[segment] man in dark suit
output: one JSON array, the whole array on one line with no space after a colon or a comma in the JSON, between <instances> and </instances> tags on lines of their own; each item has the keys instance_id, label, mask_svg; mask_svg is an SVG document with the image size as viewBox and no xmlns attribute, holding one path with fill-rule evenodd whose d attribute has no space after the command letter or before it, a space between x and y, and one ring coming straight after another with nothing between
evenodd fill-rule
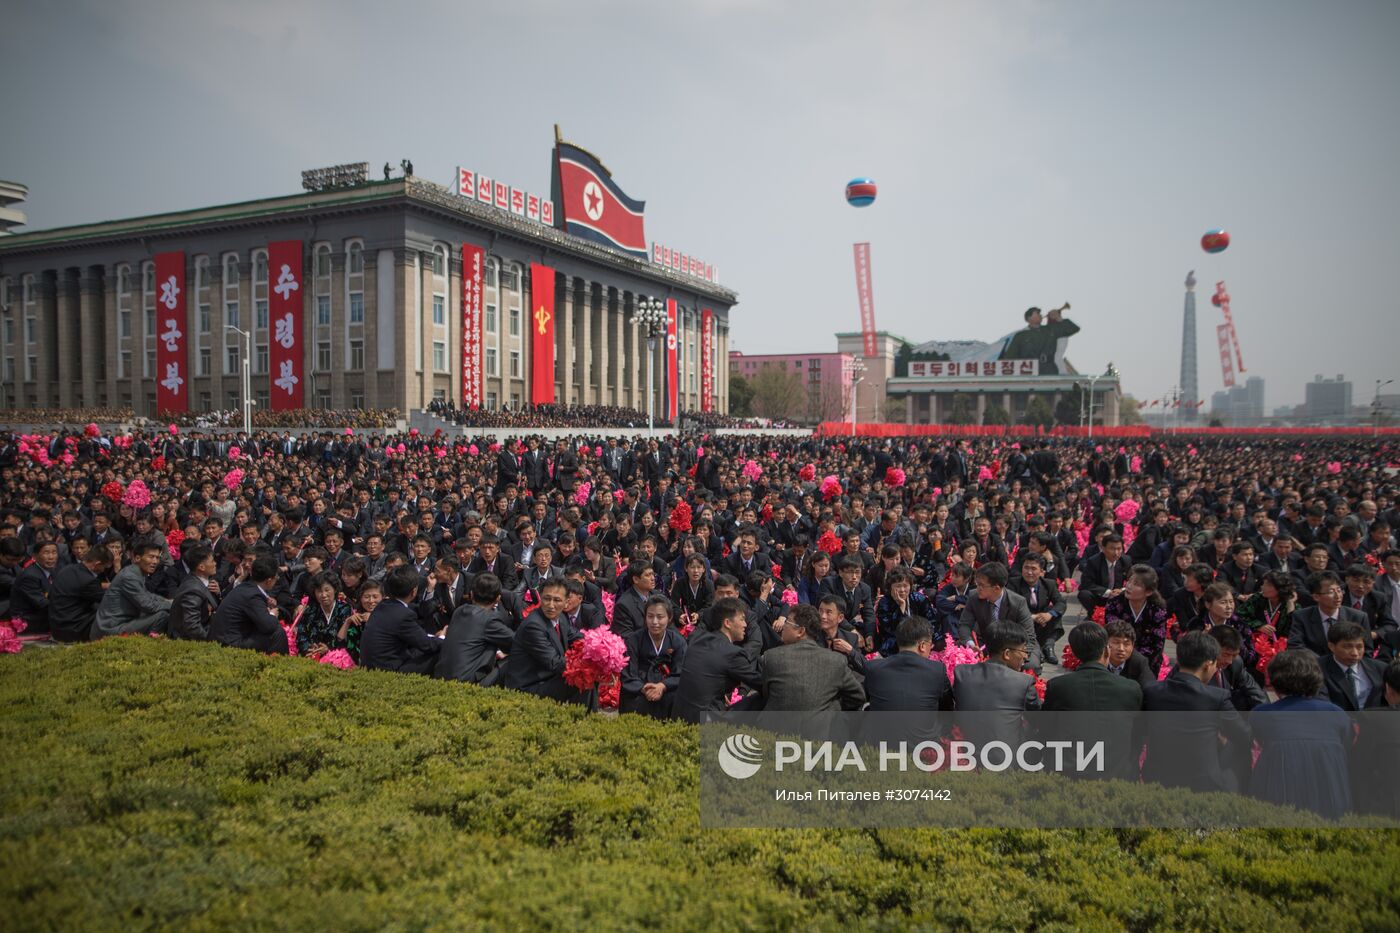
<instances>
[{"instance_id":1,"label":"man in dark suit","mask_svg":"<svg viewBox=\"0 0 1400 933\"><path fill-rule=\"evenodd\" d=\"M1003 563L988 563L978 568L975 573L976 595L970 598L959 620L959 641L967 646L973 644L975 635L982 643L986 643L986 632L991 623L998 620L1016 625L1021 628L1030 647L1027 666L1038 674L1043 662L1041 645L1037 638L1035 625L1025 600L1006 589L1009 572Z\"/></svg>"},{"instance_id":2,"label":"man in dark suit","mask_svg":"<svg viewBox=\"0 0 1400 933\"><path fill-rule=\"evenodd\" d=\"M546 453L540 449L538 440L532 437L527 440L527 448L521 457L521 473L527 487L532 493L538 493L549 481L548 460Z\"/></svg>"},{"instance_id":3,"label":"man in dark suit","mask_svg":"<svg viewBox=\"0 0 1400 933\"><path fill-rule=\"evenodd\" d=\"M360 640L361 664L367 668L427 674L433 671L443 644L442 638L424 631L414 606L422 578L410 566L401 566L387 574L384 582L385 598L373 611L366 622Z\"/></svg>"},{"instance_id":4,"label":"man in dark suit","mask_svg":"<svg viewBox=\"0 0 1400 933\"><path fill-rule=\"evenodd\" d=\"M1111 674L1136 682L1142 689L1157 681L1157 675L1151 668L1147 658L1135 649L1136 632L1131 623L1123 620L1113 620L1104 626L1107 643L1107 658L1104 665Z\"/></svg>"},{"instance_id":5,"label":"man in dark suit","mask_svg":"<svg viewBox=\"0 0 1400 933\"><path fill-rule=\"evenodd\" d=\"M736 597L725 597L717 600L702 619L701 627L693 635L688 646L686 660L673 708L674 715L687 722L699 723L706 711L720 711L727 708L730 695L740 684L756 689L762 686L763 680L757 668L755 659L740 648L745 636L746 610Z\"/></svg>"},{"instance_id":6,"label":"man in dark suit","mask_svg":"<svg viewBox=\"0 0 1400 933\"><path fill-rule=\"evenodd\" d=\"M491 573L499 579L503 590L514 590L517 579L512 561L501 554L501 542L499 536L491 535L482 535L478 553L466 569L466 573L472 577L484 573Z\"/></svg>"},{"instance_id":7,"label":"man in dark suit","mask_svg":"<svg viewBox=\"0 0 1400 933\"><path fill-rule=\"evenodd\" d=\"M210 639L210 628L218 603L219 583L214 579L217 568L217 562L211 548L203 544L197 544L184 553L182 560L188 562L192 572L183 577L174 594L168 620L167 633L170 638L206 641Z\"/></svg>"},{"instance_id":8,"label":"man in dark suit","mask_svg":"<svg viewBox=\"0 0 1400 933\"><path fill-rule=\"evenodd\" d=\"M952 709L953 696L944 665L928 660L933 644L933 632L928 620L908 616L895 628L897 653L885 659L870 662L866 665L864 686L869 703L869 710L873 712L901 711L914 712L933 712Z\"/></svg>"},{"instance_id":9,"label":"man in dark suit","mask_svg":"<svg viewBox=\"0 0 1400 933\"><path fill-rule=\"evenodd\" d=\"M817 608L806 604L793 607L782 630L782 644L765 653L760 660L766 711L819 712L860 709L866 700L864 691L842 654L819 645L813 635L821 632Z\"/></svg>"},{"instance_id":10,"label":"man in dark suit","mask_svg":"<svg viewBox=\"0 0 1400 933\"><path fill-rule=\"evenodd\" d=\"M647 599L656 586L656 577L654 569L650 565L635 561L627 567L626 576L631 585L615 599L611 628L614 633L624 638L632 632L644 628L644 606Z\"/></svg>"},{"instance_id":11,"label":"man in dark suit","mask_svg":"<svg viewBox=\"0 0 1400 933\"><path fill-rule=\"evenodd\" d=\"M508 613L499 606L501 593L500 580L491 574L481 574L473 582L470 602L461 605L453 612L433 674L435 678L488 685L498 668L498 653L508 652L512 645L514 634Z\"/></svg>"},{"instance_id":12,"label":"man in dark suit","mask_svg":"<svg viewBox=\"0 0 1400 933\"><path fill-rule=\"evenodd\" d=\"M29 634L46 634L50 632L49 611L49 597L53 576L57 569L59 553L57 544L49 540L34 549L34 561L17 573L11 596L10 612L12 617L24 620Z\"/></svg>"},{"instance_id":13,"label":"man in dark suit","mask_svg":"<svg viewBox=\"0 0 1400 933\"><path fill-rule=\"evenodd\" d=\"M561 440L556 443L556 450L553 462L553 482L568 496L573 495L575 479L578 469L578 460L577 455L569 442Z\"/></svg>"},{"instance_id":14,"label":"man in dark suit","mask_svg":"<svg viewBox=\"0 0 1400 933\"><path fill-rule=\"evenodd\" d=\"M1035 554L1027 554L1020 562L1019 570L1015 572L1007 587L1010 592L1025 599L1035 627L1036 642L1041 646L1043 662L1058 664L1058 656L1055 651L1055 645L1064 632L1062 622L1066 607L1064 597L1052 580L1045 575L1043 558Z\"/></svg>"},{"instance_id":15,"label":"man in dark suit","mask_svg":"<svg viewBox=\"0 0 1400 933\"><path fill-rule=\"evenodd\" d=\"M586 581L579 575L563 578L566 588L566 597L564 613L570 625L575 631L581 632L608 624L605 613L600 601L589 601Z\"/></svg>"},{"instance_id":16,"label":"man in dark suit","mask_svg":"<svg viewBox=\"0 0 1400 933\"><path fill-rule=\"evenodd\" d=\"M1214 627L1210 632L1220 644L1221 650L1216 673L1209 685L1230 691L1232 705L1239 711L1246 712L1266 702L1267 697L1260 683L1246 670L1241 655L1242 637L1237 629L1227 625ZM1247 767L1242 773L1248 773Z\"/></svg>"},{"instance_id":17,"label":"man in dark suit","mask_svg":"<svg viewBox=\"0 0 1400 933\"><path fill-rule=\"evenodd\" d=\"M863 564L857 557L846 556L836 559L837 573L823 580L821 586L824 595L828 593L841 597L846 600L846 617L862 637L864 646L870 644L876 634L876 622L873 593L869 585L861 580L864 570Z\"/></svg>"},{"instance_id":18,"label":"man in dark suit","mask_svg":"<svg viewBox=\"0 0 1400 933\"><path fill-rule=\"evenodd\" d=\"M52 636L56 642L79 642L89 640L97 609L103 598L105 588L101 578L111 568L111 554L104 548L91 546L80 561L61 568L54 575L49 597L49 614Z\"/></svg>"},{"instance_id":19,"label":"man in dark suit","mask_svg":"<svg viewBox=\"0 0 1400 933\"><path fill-rule=\"evenodd\" d=\"M1221 647L1214 637L1203 631L1190 631L1177 641L1177 667L1167 678L1144 689L1144 710L1149 713L1188 712L1196 715L1176 716L1146 716L1142 733L1148 748L1142 771L1142 780L1200 791L1238 791L1238 781L1231 763L1237 747L1245 747L1250 739L1249 728L1236 711L1227 690L1207 685L1216 672Z\"/></svg>"},{"instance_id":20,"label":"man in dark suit","mask_svg":"<svg viewBox=\"0 0 1400 933\"><path fill-rule=\"evenodd\" d=\"M1397 622L1391 611L1391 600L1382 598L1376 590L1377 577L1375 571L1370 565L1363 563L1346 568L1344 581L1343 606L1356 610L1366 617L1369 637L1372 643L1388 653L1392 644L1396 640Z\"/></svg>"},{"instance_id":21,"label":"man in dark suit","mask_svg":"<svg viewBox=\"0 0 1400 933\"><path fill-rule=\"evenodd\" d=\"M1104 627L1092 622L1082 622L1069 633L1069 649L1080 662L1078 669L1048 681L1043 709L1048 712L1061 711L1104 714L1100 716L1080 715L1049 720L1055 739L1064 740L1105 741L1104 771L1086 776L1136 781L1138 749L1133 740L1134 724L1130 715L1141 709L1143 688L1133 680L1112 673L1108 668L1108 634Z\"/></svg>"},{"instance_id":22,"label":"man in dark suit","mask_svg":"<svg viewBox=\"0 0 1400 933\"><path fill-rule=\"evenodd\" d=\"M980 745L990 741L1003 741L1015 747L1023 734L1025 726L1023 711L1040 709L1042 703L1035 689L1034 679L1023 672L1032 646L1022 625L1008 620L994 620L985 625L983 641L988 657L983 663L958 665L952 678L956 710L983 715L963 719L962 729L968 739Z\"/></svg>"},{"instance_id":23,"label":"man in dark suit","mask_svg":"<svg viewBox=\"0 0 1400 933\"><path fill-rule=\"evenodd\" d=\"M275 601L271 594L277 582L278 566L274 558L264 555L253 559L248 581L237 585L222 601L211 618L209 633L212 640L228 646L246 648L269 653L288 654L288 640L276 614Z\"/></svg>"},{"instance_id":24,"label":"man in dark suit","mask_svg":"<svg viewBox=\"0 0 1400 933\"><path fill-rule=\"evenodd\" d=\"M1371 650L1368 621L1364 614L1342 604L1343 588L1340 580L1334 572L1326 571L1308 577L1308 590L1314 600L1312 606L1294 611L1289 627L1287 647L1291 649L1304 648L1311 650L1321 659L1331 653L1328 643L1328 634L1331 626L1341 621L1357 623L1367 632L1367 650Z\"/></svg>"},{"instance_id":25,"label":"man in dark suit","mask_svg":"<svg viewBox=\"0 0 1400 933\"><path fill-rule=\"evenodd\" d=\"M562 580L550 580L542 586L539 594L540 604L521 624L514 635L502 682L504 686L538 696L564 701L580 702L585 698L564 681L565 653L569 645L582 636L572 629L563 613L566 597L566 588Z\"/></svg>"},{"instance_id":26,"label":"man in dark suit","mask_svg":"<svg viewBox=\"0 0 1400 933\"><path fill-rule=\"evenodd\" d=\"M515 451L513 438L507 438L497 453L496 458L496 478L495 491L498 495L507 485L518 485L521 469L521 462Z\"/></svg>"},{"instance_id":27,"label":"man in dark suit","mask_svg":"<svg viewBox=\"0 0 1400 933\"><path fill-rule=\"evenodd\" d=\"M1363 627L1353 622L1340 621L1330 625L1327 636L1330 654L1321 660L1326 693L1330 701L1345 710L1353 712L1385 706L1384 688L1386 668L1382 662L1366 656Z\"/></svg>"},{"instance_id":28,"label":"man in dark suit","mask_svg":"<svg viewBox=\"0 0 1400 933\"><path fill-rule=\"evenodd\" d=\"M1111 598L1120 594L1131 568L1131 563L1125 555L1121 536L1111 533L1102 536L1099 554L1080 562L1081 581L1077 597L1087 613L1091 614L1097 608L1106 604Z\"/></svg>"}]
</instances>

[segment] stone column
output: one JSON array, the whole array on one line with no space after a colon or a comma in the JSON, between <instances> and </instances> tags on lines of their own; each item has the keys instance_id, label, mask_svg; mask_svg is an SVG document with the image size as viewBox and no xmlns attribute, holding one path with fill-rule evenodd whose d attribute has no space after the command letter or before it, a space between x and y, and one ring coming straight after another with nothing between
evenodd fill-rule
<instances>
[{"instance_id":1,"label":"stone column","mask_svg":"<svg viewBox=\"0 0 1400 933\"><path fill-rule=\"evenodd\" d=\"M80 285L81 341L79 347L82 390L81 394L83 406L97 406L99 380L105 382L106 371L111 367L110 354L112 344L107 338L103 316L104 284L101 266L89 266L84 269Z\"/></svg>"},{"instance_id":2,"label":"stone column","mask_svg":"<svg viewBox=\"0 0 1400 933\"><path fill-rule=\"evenodd\" d=\"M56 288L52 325L56 330L57 346L56 367L51 375L59 407L74 407L73 381L76 376L75 349L79 338L78 293L77 270L66 268L59 271L55 284ZM44 352L49 353L49 347L44 347Z\"/></svg>"},{"instance_id":3,"label":"stone column","mask_svg":"<svg viewBox=\"0 0 1400 933\"><path fill-rule=\"evenodd\" d=\"M364 310L364 322L361 329L364 345L364 370L363 374L365 403L368 408L381 407L378 400L379 386L378 321L378 263L374 261L377 253L366 248L362 251L364 256L362 284L362 294Z\"/></svg>"},{"instance_id":4,"label":"stone column","mask_svg":"<svg viewBox=\"0 0 1400 933\"><path fill-rule=\"evenodd\" d=\"M581 340L578 352L579 366L579 404L593 404L592 383L593 368L592 363L593 342L592 308L595 283L583 281L576 302L576 311L581 331Z\"/></svg>"},{"instance_id":5,"label":"stone column","mask_svg":"<svg viewBox=\"0 0 1400 933\"><path fill-rule=\"evenodd\" d=\"M347 342L348 338L348 311L346 305L346 263L343 251L333 250L331 256L330 292L331 322L328 335L331 352L331 370L329 374L318 374L318 384L329 385L332 409L346 407L348 400L346 389L345 371L348 360Z\"/></svg>"},{"instance_id":6,"label":"stone column","mask_svg":"<svg viewBox=\"0 0 1400 933\"><path fill-rule=\"evenodd\" d=\"M562 395L558 400L560 404L571 405L575 400L573 372L574 350L574 333L573 318L575 296L574 281L572 277L564 276L562 309L557 312L556 324L562 319L562 354L559 358L560 362L560 380L562 384Z\"/></svg>"},{"instance_id":7,"label":"stone column","mask_svg":"<svg viewBox=\"0 0 1400 933\"><path fill-rule=\"evenodd\" d=\"M625 319L623 315L622 292L617 289L609 289L606 314L611 318L611 336L609 356L609 382L612 388L610 404L623 406L623 382L625 372L623 350L623 333Z\"/></svg>"},{"instance_id":8,"label":"stone column","mask_svg":"<svg viewBox=\"0 0 1400 933\"><path fill-rule=\"evenodd\" d=\"M59 395L57 383L58 375L54 366L58 332L56 325L57 303L57 272L47 269L35 278L35 291L38 303L37 311L35 353L36 357L35 382L37 407L58 406Z\"/></svg>"},{"instance_id":9,"label":"stone column","mask_svg":"<svg viewBox=\"0 0 1400 933\"><path fill-rule=\"evenodd\" d=\"M634 292L631 296L631 306L628 312L627 332L630 337L630 346L627 356L628 365L631 370L630 386L631 390L632 406L639 411L644 411L646 407L645 398L643 394L646 377L645 369L647 360L644 337L641 328L635 321L638 297Z\"/></svg>"},{"instance_id":10,"label":"stone column","mask_svg":"<svg viewBox=\"0 0 1400 933\"><path fill-rule=\"evenodd\" d=\"M595 308L597 319L597 334L595 339L596 369L598 376L598 386L597 403L601 405L612 405L615 389L610 370L610 353L609 332L612 290L608 286L599 284Z\"/></svg>"},{"instance_id":11,"label":"stone column","mask_svg":"<svg viewBox=\"0 0 1400 933\"><path fill-rule=\"evenodd\" d=\"M977 392L976 395L977 402L976 407L976 423L980 425L983 424L986 407L986 394L983 392Z\"/></svg>"},{"instance_id":12,"label":"stone column","mask_svg":"<svg viewBox=\"0 0 1400 933\"><path fill-rule=\"evenodd\" d=\"M102 308L98 309L101 325L102 344L106 359L105 380L108 404L115 407L120 405L120 392L118 384L118 369L120 353L120 341L118 337L118 322L117 263L104 268L104 296L105 314Z\"/></svg>"},{"instance_id":13,"label":"stone column","mask_svg":"<svg viewBox=\"0 0 1400 933\"><path fill-rule=\"evenodd\" d=\"M397 290L398 313L394 315L396 336L395 345L396 365L392 392L390 396L390 407L397 407L406 416L417 394L412 389L412 378L417 364L416 341L420 340L420 311L415 302L415 251L405 248L395 248L395 277L399 284Z\"/></svg>"}]
</instances>

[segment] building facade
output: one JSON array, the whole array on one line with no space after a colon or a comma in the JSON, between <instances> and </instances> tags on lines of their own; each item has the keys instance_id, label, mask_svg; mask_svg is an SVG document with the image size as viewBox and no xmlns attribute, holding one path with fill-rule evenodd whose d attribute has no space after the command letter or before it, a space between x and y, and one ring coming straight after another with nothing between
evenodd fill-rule
<instances>
[{"instance_id":1,"label":"building facade","mask_svg":"<svg viewBox=\"0 0 1400 933\"><path fill-rule=\"evenodd\" d=\"M1228 426L1254 426L1262 422L1265 416L1265 381L1262 377L1250 376L1244 385L1237 385L1226 390L1214 392L1211 401L1211 415L1219 418Z\"/></svg>"},{"instance_id":2,"label":"building facade","mask_svg":"<svg viewBox=\"0 0 1400 933\"><path fill-rule=\"evenodd\" d=\"M1305 385L1304 417L1310 422L1336 422L1349 419L1352 414L1352 383L1340 374L1333 380L1324 379L1319 373L1313 381Z\"/></svg>"},{"instance_id":3,"label":"building facade","mask_svg":"<svg viewBox=\"0 0 1400 933\"><path fill-rule=\"evenodd\" d=\"M259 408L270 404L267 244L294 239L303 243L302 347L307 407L419 410L437 398L461 405L463 342L462 244L484 248L481 338L482 399L488 409L531 404L531 262L555 270L554 385L556 402L646 409L648 339L632 318L641 297L676 300L678 409L728 411L729 313L738 296L727 289L458 196L441 185L411 177L149 217L14 235L0 239L0 407L132 407L139 416L156 414L156 253L182 251L186 258L189 396L192 411L239 408L244 339L230 328L251 329L253 397ZM702 404L701 320L712 311L711 405ZM665 335L654 341L656 412L664 418Z\"/></svg>"},{"instance_id":4,"label":"building facade","mask_svg":"<svg viewBox=\"0 0 1400 933\"><path fill-rule=\"evenodd\" d=\"M795 374L806 392L806 405L801 415L812 421L841 420L848 417L854 357L848 353L777 354L752 355L731 349L728 362L731 378L738 375L751 382L762 370L775 368L781 371Z\"/></svg>"}]
</instances>

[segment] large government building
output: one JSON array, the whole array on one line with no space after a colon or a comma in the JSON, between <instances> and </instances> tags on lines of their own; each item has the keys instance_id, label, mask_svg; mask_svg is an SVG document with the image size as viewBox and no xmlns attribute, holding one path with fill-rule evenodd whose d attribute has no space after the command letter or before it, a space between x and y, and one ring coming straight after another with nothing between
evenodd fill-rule
<instances>
[{"instance_id":1,"label":"large government building","mask_svg":"<svg viewBox=\"0 0 1400 933\"><path fill-rule=\"evenodd\" d=\"M191 411L240 408L244 339L233 328L252 331L252 395L259 408L272 404L280 339L296 347L306 407L420 410L436 399L463 404L465 344L479 352L481 404L491 409L531 404L535 359L531 330L537 318L552 319L555 401L647 409L646 329L633 322L641 298L675 302L677 409L728 412L729 313L738 296L700 271L694 274L602 245L411 175L237 204L0 237L0 408L119 406L154 416L165 361L158 362L158 345L167 341L164 311L158 326L157 254L182 253L188 330L178 348ZM300 335L269 329L269 245L300 241L305 287L300 289ZM463 245L483 249L479 343L464 340ZM552 315L533 313L531 263L554 270ZM665 413L666 337L655 341L655 399L658 424ZM710 377L710 399L701 397L706 375Z\"/></svg>"}]
</instances>

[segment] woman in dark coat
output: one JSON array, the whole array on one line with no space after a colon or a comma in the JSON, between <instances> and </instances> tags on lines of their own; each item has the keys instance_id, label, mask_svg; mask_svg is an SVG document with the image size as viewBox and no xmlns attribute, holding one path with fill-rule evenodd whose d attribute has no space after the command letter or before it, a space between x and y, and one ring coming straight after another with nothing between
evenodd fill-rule
<instances>
[{"instance_id":1,"label":"woman in dark coat","mask_svg":"<svg viewBox=\"0 0 1400 933\"><path fill-rule=\"evenodd\" d=\"M671 719L674 696L679 687L687 643L672 624L675 618L675 607L668 598L654 593L644 604L644 626L633 631L626 638L628 662L620 677L620 696L619 711L638 713L660 719Z\"/></svg>"},{"instance_id":2,"label":"woman in dark coat","mask_svg":"<svg viewBox=\"0 0 1400 933\"><path fill-rule=\"evenodd\" d=\"M1253 735L1262 749L1250 777L1250 794L1264 801L1312 811L1330 819L1338 818L1350 809L1352 800L1348 761L1352 730L1349 717L1339 707L1317 696L1324 684L1321 666L1312 651L1298 649L1281 652L1268 663L1268 677L1281 699L1255 708L1250 719Z\"/></svg>"}]
</instances>

